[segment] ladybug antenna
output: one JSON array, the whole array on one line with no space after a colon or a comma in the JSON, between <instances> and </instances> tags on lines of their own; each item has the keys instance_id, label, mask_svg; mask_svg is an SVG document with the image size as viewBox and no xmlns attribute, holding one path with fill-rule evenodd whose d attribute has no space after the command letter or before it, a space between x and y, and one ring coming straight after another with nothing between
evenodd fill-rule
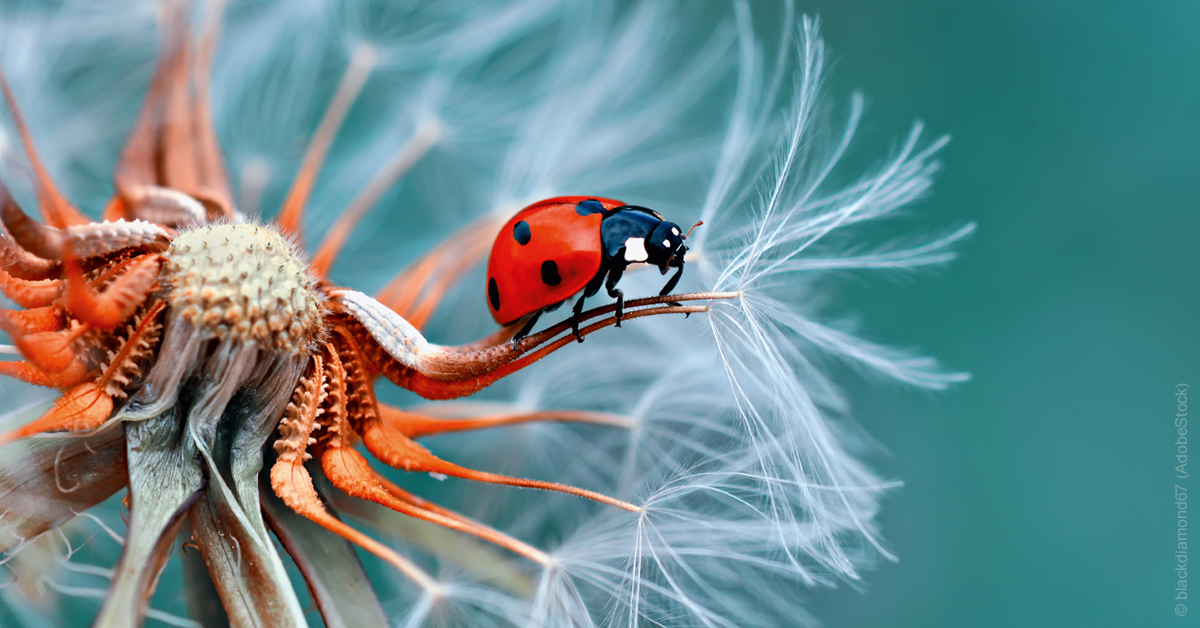
<instances>
[{"instance_id":1,"label":"ladybug antenna","mask_svg":"<svg viewBox=\"0 0 1200 628\"><path fill-rule=\"evenodd\" d=\"M683 237L686 240L691 234L694 229L704 224L702 220L695 223Z\"/></svg>"}]
</instances>

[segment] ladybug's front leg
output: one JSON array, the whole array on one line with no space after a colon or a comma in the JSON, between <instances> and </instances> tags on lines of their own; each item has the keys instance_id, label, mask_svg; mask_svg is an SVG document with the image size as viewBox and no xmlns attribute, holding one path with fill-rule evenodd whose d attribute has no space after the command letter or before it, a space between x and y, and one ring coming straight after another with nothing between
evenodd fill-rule
<instances>
[{"instance_id":1,"label":"ladybug's front leg","mask_svg":"<svg viewBox=\"0 0 1200 628\"><path fill-rule=\"evenodd\" d=\"M682 275L684 260L682 254L676 258L678 261L678 269L675 273L659 293L659 296L665 296L671 293L678 283Z\"/></svg>"},{"instance_id":2,"label":"ladybug's front leg","mask_svg":"<svg viewBox=\"0 0 1200 628\"><path fill-rule=\"evenodd\" d=\"M618 265L612 268L609 273L605 285L607 291L610 296L616 299L616 307L615 316L616 322L615 326L620 328L623 315L624 300L622 291L616 288L616 284L620 281L624 268Z\"/></svg>"}]
</instances>

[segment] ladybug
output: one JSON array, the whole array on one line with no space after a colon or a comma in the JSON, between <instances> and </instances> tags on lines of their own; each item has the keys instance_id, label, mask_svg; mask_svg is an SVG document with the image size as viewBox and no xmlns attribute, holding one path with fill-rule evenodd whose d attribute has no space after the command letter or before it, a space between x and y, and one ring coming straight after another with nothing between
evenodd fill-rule
<instances>
[{"instance_id":1,"label":"ladybug","mask_svg":"<svg viewBox=\"0 0 1200 628\"><path fill-rule=\"evenodd\" d=\"M595 295L603 284L610 296L616 298L617 327L623 312L623 292L615 287L628 266L637 263L647 263L658 267L664 276L671 267L678 269L661 290L660 296L669 294L681 277L687 247L683 243L686 237L677 225L667 221L656 211L610 199L580 196L544 199L521 210L501 229L491 250L487 272L487 296L492 317L504 327L526 319L525 324L513 339L513 347L532 330L540 314L558 309L564 301L582 292L573 309L572 328L576 338L582 342L579 326L584 300Z\"/></svg>"}]
</instances>

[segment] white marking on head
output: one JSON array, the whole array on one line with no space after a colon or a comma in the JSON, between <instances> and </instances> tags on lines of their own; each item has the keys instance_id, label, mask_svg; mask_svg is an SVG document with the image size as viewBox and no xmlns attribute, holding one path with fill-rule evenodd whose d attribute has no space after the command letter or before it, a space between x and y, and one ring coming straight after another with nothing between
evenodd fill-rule
<instances>
[{"instance_id":1,"label":"white marking on head","mask_svg":"<svg viewBox=\"0 0 1200 628\"><path fill-rule=\"evenodd\" d=\"M669 239L664 239L663 244L664 248L669 249L671 248L671 243Z\"/></svg>"},{"instance_id":2,"label":"white marking on head","mask_svg":"<svg viewBox=\"0 0 1200 628\"><path fill-rule=\"evenodd\" d=\"M625 261L630 262L644 262L648 260L648 255L645 246L645 238L630 237L625 243Z\"/></svg>"},{"instance_id":3,"label":"white marking on head","mask_svg":"<svg viewBox=\"0 0 1200 628\"><path fill-rule=\"evenodd\" d=\"M678 227L672 227L672 233L677 236L681 233Z\"/></svg>"}]
</instances>

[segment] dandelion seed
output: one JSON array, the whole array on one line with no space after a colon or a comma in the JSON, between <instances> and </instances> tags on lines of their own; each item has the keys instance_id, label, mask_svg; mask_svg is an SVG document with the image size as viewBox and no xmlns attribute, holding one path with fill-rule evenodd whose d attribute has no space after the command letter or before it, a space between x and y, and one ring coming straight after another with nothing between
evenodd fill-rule
<instances>
[{"instance_id":1,"label":"dandelion seed","mask_svg":"<svg viewBox=\"0 0 1200 628\"><path fill-rule=\"evenodd\" d=\"M823 119L824 46L815 23L785 6L781 49L764 64L747 3L736 3L732 21L698 44L674 28L677 8L653 2L629 8L539 0L412 7L371 2L207 3L203 12L172 0L129 8L98 1L46 9L4 8L0 60L12 131L2 135L0 289L15 305L1 313L5 376L63 392L57 400L3 417L0 456L0 549L24 592L99 600L93 625L198 624L217 608L231 625L306 625L308 617L297 590L306 587L325 625L752 626L808 621L794 590L857 579L876 556L890 556L874 522L885 483L849 452L848 403L820 366L825 355L912 385L936 389L964 379L929 360L875 345L820 317L808 290L819 273L860 269L901 272L947 262L970 225L924 240L845 246L854 227L889 215L927 193L943 139L926 140L918 124L887 163L841 188L831 184L862 116L862 98L852 97L845 127L830 140ZM513 211L541 197L644 191L704 227L625 242L629 265L687 237L687 272L662 282L632 266L620 285L631 298L523 330L524 317L498 330L487 325L487 293L475 270ZM139 110L119 96L132 78L119 78L82 113L70 110L70 86L52 78L94 69L110 78L147 69L156 12L160 48ZM460 228L369 296L342 278L357 258L390 265L447 216ZM121 142L111 198L72 194L66 159ZM151 608L152 593L177 544L186 547L188 610ZM730 108L722 134L686 122L693 108L728 96ZM368 229L363 221L387 219L389 194L417 207L400 230ZM124 138L112 123L73 139L68 132L80 119L128 121ZM40 611L4 589L5 605L21 618ZM123 491L130 509L123 534L112 497ZM369 580L358 550L387 569ZM75 58L121 41L116 57ZM292 583L278 542L304 581ZM314 79L336 64L336 87ZM563 281L555 265L544 281Z\"/></svg>"}]
</instances>

